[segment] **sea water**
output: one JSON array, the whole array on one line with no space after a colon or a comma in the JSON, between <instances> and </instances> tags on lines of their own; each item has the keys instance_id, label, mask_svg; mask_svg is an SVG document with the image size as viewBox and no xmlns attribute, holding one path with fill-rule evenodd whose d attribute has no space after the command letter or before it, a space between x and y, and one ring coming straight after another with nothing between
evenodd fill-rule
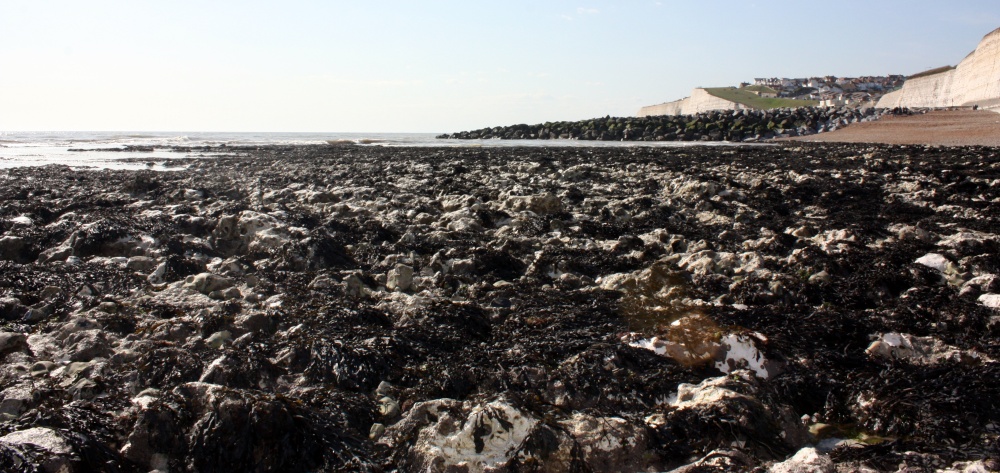
<instances>
[{"instance_id":1,"label":"sea water","mask_svg":"<svg viewBox=\"0 0 1000 473\"><path fill-rule=\"evenodd\" d=\"M140 169L169 170L184 169L183 164L171 162L181 158L208 158L233 155L227 148L238 146L294 145L338 145L404 147L624 147L635 146L677 147L697 145L724 146L733 144L724 142L657 142L558 140L467 140L437 139L433 133L368 133L192 132L0 132L0 169L6 168L53 165L63 165L78 169ZM129 147L141 147L146 150L126 149ZM196 151L189 147L200 147Z\"/></svg>"}]
</instances>

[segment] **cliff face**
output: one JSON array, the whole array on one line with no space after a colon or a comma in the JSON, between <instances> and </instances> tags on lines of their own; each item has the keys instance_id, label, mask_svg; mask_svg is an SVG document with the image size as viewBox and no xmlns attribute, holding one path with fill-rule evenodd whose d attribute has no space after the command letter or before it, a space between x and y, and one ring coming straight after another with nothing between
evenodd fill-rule
<instances>
[{"instance_id":1,"label":"cliff face","mask_svg":"<svg viewBox=\"0 0 1000 473\"><path fill-rule=\"evenodd\" d=\"M638 117L670 115L682 115L685 104L690 101L691 97L661 104L642 107L637 114Z\"/></svg>"},{"instance_id":2,"label":"cliff face","mask_svg":"<svg viewBox=\"0 0 1000 473\"><path fill-rule=\"evenodd\" d=\"M943 107L979 105L984 108L1000 109L1000 28L985 36L974 51L965 58L953 69L935 74L908 79L900 90L885 95L875 106L884 108L901 107Z\"/></svg>"},{"instance_id":3,"label":"cliff face","mask_svg":"<svg viewBox=\"0 0 1000 473\"><path fill-rule=\"evenodd\" d=\"M710 94L702 88L694 88L691 96L680 100L651 106L642 107L637 114L640 117L666 115L690 115L708 111L725 110L739 110L751 108L741 104L717 97Z\"/></svg>"},{"instance_id":4,"label":"cliff face","mask_svg":"<svg viewBox=\"0 0 1000 473\"><path fill-rule=\"evenodd\" d=\"M948 71L907 80L902 88L883 96L876 105L876 107L888 108L899 107L948 107L957 105L952 88L954 82L956 69L952 69Z\"/></svg>"}]
</instances>

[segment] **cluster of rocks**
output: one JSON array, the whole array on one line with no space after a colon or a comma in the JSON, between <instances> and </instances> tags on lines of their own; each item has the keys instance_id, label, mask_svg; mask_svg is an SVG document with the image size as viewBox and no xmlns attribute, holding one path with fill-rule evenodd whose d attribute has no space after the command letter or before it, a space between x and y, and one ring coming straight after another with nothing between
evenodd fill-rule
<instances>
[{"instance_id":1,"label":"cluster of rocks","mask_svg":"<svg viewBox=\"0 0 1000 473\"><path fill-rule=\"evenodd\" d=\"M911 110L902 108L888 109L826 108L803 107L789 109L712 111L691 115L632 117L609 117L570 122L549 122L533 125L521 124L438 135L438 139L565 139L611 141L709 141L754 142L783 137L805 136L834 130L853 123L876 120L885 115L912 114Z\"/></svg>"},{"instance_id":2,"label":"cluster of rocks","mask_svg":"<svg viewBox=\"0 0 1000 473\"><path fill-rule=\"evenodd\" d=\"M4 170L0 175L0 466L3 471L690 471L997 471L1000 458L1000 311L1000 153L993 149L807 145L709 148L458 148L282 147L236 150L241 156L186 160L182 171L77 171L62 167Z\"/></svg>"}]
</instances>

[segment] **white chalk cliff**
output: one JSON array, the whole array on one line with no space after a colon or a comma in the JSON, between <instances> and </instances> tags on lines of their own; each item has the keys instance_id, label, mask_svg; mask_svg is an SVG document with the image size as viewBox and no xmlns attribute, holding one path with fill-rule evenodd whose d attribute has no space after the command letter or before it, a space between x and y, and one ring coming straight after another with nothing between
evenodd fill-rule
<instances>
[{"instance_id":1,"label":"white chalk cliff","mask_svg":"<svg viewBox=\"0 0 1000 473\"><path fill-rule=\"evenodd\" d=\"M702 88L695 88L692 92L691 96L683 99L656 105L642 107L637 115L638 117L668 115L690 115L708 111L719 110L734 110L751 109L751 107L734 102L712 95Z\"/></svg>"},{"instance_id":2,"label":"white chalk cliff","mask_svg":"<svg viewBox=\"0 0 1000 473\"><path fill-rule=\"evenodd\" d=\"M956 67L931 74L921 74L906 80L902 88L883 96L875 106L882 108L905 107L929 107L933 108L977 105L981 107L1000 111L1000 27L985 36L974 51L964 58Z\"/></svg>"}]
</instances>

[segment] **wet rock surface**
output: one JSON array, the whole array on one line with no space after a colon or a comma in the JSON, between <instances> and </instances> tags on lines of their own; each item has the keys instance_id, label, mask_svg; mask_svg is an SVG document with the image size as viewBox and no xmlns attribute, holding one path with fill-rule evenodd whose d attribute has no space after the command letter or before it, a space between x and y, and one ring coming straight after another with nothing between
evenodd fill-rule
<instances>
[{"instance_id":1,"label":"wet rock surface","mask_svg":"<svg viewBox=\"0 0 1000 473\"><path fill-rule=\"evenodd\" d=\"M233 149L233 157L187 161L187 171L77 171L62 167L2 170L0 178L0 470L7 471L928 471L997 471L1000 454L1000 278L1000 153L996 149L811 145L708 148L462 148L278 147Z\"/></svg>"}]
</instances>

